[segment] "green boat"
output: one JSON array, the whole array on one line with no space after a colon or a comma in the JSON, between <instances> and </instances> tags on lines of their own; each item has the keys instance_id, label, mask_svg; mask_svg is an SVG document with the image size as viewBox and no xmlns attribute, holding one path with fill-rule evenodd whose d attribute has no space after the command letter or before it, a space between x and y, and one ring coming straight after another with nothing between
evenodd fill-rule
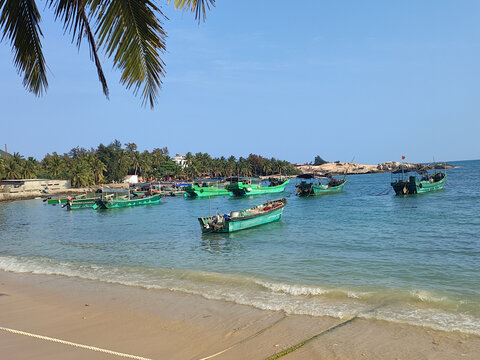
<instances>
[{"instance_id":1,"label":"green boat","mask_svg":"<svg viewBox=\"0 0 480 360\"><path fill-rule=\"evenodd\" d=\"M441 172L429 173L423 169L416 172L422 176L419 180L416 175L408 175L413 171L398 170L400 171L392 172L392 180L391 185L394 190L396 195L403 195L420 194L443 189L447 176L446 172ZM400 178L393 180L393 174L401 174Z\"/></svg>"},{"instance_id":2,"label":"green boat","mask_svg":"<svg viewBox=\"0 0 480 360\"><path fill-rule=\"evenodd\" d=\"M317 177L312 174L301 174L297 178L303 179L300 184L296 185L296 191L298 196L303 197L315 196L338 193L343 191L343 189L347 181L345 178L340 179L332 177L327 177L328 181L325 185L322 182L323 177ZM314 179L311 181L307 183L306 179Z\"/></svg>"},{"instance_id":3,"label":"green boat","mask_svg":"<svg viewBox=\"0 0 480 360\"><path fill-rule=\"evenodd\" d=\"M81 209L92 208L95 204L99 197L89 197L91 198L87 198L77 199L75 198L67 200L66 204L62 205L62 207L67 207L67 210L76 210Z\"/></svg>"},{"instance_id":4,"label":"green boat","mask_svg":"<svg viewBox=\"0 0 480 360\"><path fill-rule=\"evenodd\" d=\"M209 183L206 182L202 183L197 183L191 184L185 187L184 186L185 195L183 196L192 198L201 197L207 197L227 195L231 195L230 191L229 191L222 187L218 186L211 186Z\"/></svg>"},{"instance_id":5,"label":"green boat","mask_svg":"<svg viewBox=\"0 0 480 360\"><path fill-rule=\"evenodd\" d=\"M93 209L97 210L98 209L103 209L120 208L136 206L145 205L151 205L160 203L161 199L161 194L157 194L151 196L139 198L131 198L127 197L121 198L114 198L111 196L106 196L101 198L96 201L95 205L93 205Z\"/></svg>"},{"instance_id":6,"label":"green boat","mask_svg":"<svg viewBox=\"0 0 480 360\"><path fill-rule=\"evenodd\" d=\"M60 204L66 204L68 201L70 197L71 200L71 197L69 195L68 197L62 198L47 198L47 204L53 204L51 205ZM87 197L87 194L84 194L80 195L74 196L74 199L83 199Z\"/></svg>"},{"instance_id":7,"label":"green boat","mask_svg":"<svg viewBox=\"0 0 480 360\"><path fill-rule=\"evenodd\" d=\"M227 233L242 230L261 225L276 221L280 219L287 201L284 197L283 199L270 201L242 211L233 211L228 214L222 215L217 214L213 216L203 217L198 218L203 233L210 233L214 232L223 233Z\"/></svg>"},{"instance_id":8,"label":"green boat","mask_svg":"<svg viewBox=\"0 0 480 360\"><path fill-rule=\"evenodd\" d=\"M257 195L279 193L284 191L286 186L290 181L289 179L285 180L281 180L274 178L268 178L269 184L268 186L262 186L262 184L252 184L251 179L244 179L230 178L230 184L224 188L229 191L235 196L240 196Z\"/></svg>"},{"instance_id":9,"label":"green boat","mask_svg":"<svg viewBox=\"0 0 480 360\"><path fill-rule=\"evenodd\" d=\"M66 204L68 200L67 198L50 198L52 199L47 199L47 204L51 205L60 204Z\"/></svg>"}]
</instances>

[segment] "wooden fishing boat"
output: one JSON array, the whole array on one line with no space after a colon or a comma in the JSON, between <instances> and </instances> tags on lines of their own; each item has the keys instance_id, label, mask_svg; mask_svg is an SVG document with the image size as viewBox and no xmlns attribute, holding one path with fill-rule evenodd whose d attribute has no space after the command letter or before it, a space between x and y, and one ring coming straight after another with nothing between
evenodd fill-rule
<instances>
[{"instance_id":1,"label":"wooden fishing boat","mask_svg":"<svg viewBox=\"0 0 480 360\"><path fill-rule=\"evenodd\" d=\"M429 173L424 170L417 171L421 176L419 180L416 175L412 175L412 171L405 171L402 169L392 173L392 180L391 185L394 190L396 195L403 195L420 194L443 189L447 176L446 172L439 172ZM394 180L393 178L394 174L401 174L401 177Z\"/></svg>"},{"instance_id":2,"label":"wooden fishing boat","mask_svg":"<svg viewBox=\"0 0 480 360\"><path fill-rule=\"evenodd\" d=\"M66 204L63 204L62 207L67 207L67 210L76 210L81 209L92 208L95 204L98 199L99 199L99 195L95 197L83 198L80 199L74 198L67 199L67 200Z\"/></svg>"},{"instance_id":3,"label":"wooden fishing boat","mask_svg":"<svg viewBox=\"0 0 480 360\"><path fill-rule=\"evenodd\" d=\"M103 209L120 208L136 206L145 205L151 205L160 203L161 199L161 195L157 194L155 195L138 198L132 198L128 197L120 198L114 198L111 196L105 196L97 200L93 208L94 210Z\"/></svg>"},{"instance_id":4,"label":"wooden fishing boat","mask_svg":"<svg viewBox=\"0 0 480 360\"><path fill-rule=\"evenodd\" d=\"M128 195L127 190L121 189L110 189L102 190L104 189L99 189L93 193L88 193L83 195L79 197L67 197L67 202L64 204L62 204L62 208L65 207L69 210L74 210L91 208L95 205L97 200L104 198L126 198Z\"/></svg>"},{"instance_id":5,"label":"wooden fishing boat","mask_svg":"<svg viewBox=\"0 0 480 360\"><path fill-rule=\"evenodd\" d=\"M290 181L289 179L284 180L280 180L275 178L268 178L269 184L263 187L261 183L257 184L252 184L251 179L234 178L230 178L230 184L224 188L229 191L235 196L240 196L257 195L279 193L284 191L286 186Z\"/></svg>"},{"instance_id":6,"label":"wooden fishing boat","mask_svg":"<svg viewBox=\"0 0 480 360\"><path fill-rule=\"evenodd\" d=\"M185 197L189 197L193 198L198 197L206 197L231 195L230 191L229 191L224 188L220 186L215 186L205 182L201 183L195 183L184 187Z\"/></svg>"},{"instance_id":7,"label":"wooden fishing boat","mask_svg":"<svg viewBox=\"0 0 480 360\"><path fill-rule=\"evenodd\" d=\"M67 203L69 198L72 198L70 197L60 197L56 198L47 198L46 200L48 205L53 204L51 205L61 204L65 204ZM81 194L83 195L78 195L73 198L77 199L83 199L87 197L87 194Z\"/></svg>"},{"instance_id":8,"label":"wooden fishing boat","mask_svg":"<svg viewBox=\"0 0 480 360\"><path fill-rule=\"evenodd\" d=\"M339 179L334 177L317 177L313 174L303 174L296 177L299 178L304 179L300 184L296 185L296 191L298 196L303 197L316 196L337 193L342 192L344 187L347 182L346 178ZM324 185L322 182L323 179L329 179ZM311 179L312 181L307 182L306 179Z\"/></svg>"},{"instance_id":9,"label":"wooden fishing boat","mask_svg":"<svg viewBox=\"0 0 480 360\"><path fill-rule=\"evenodd\" d=\"M203 217L198 218L201 228L203 233L217 232L226 233L242 230L261 225L276 221L280 219L287 201L284 197L283 199L270 201L242 211L233 211L228 214L221 215L217 214L213 216Z\"/></svg>"}]
</instances>

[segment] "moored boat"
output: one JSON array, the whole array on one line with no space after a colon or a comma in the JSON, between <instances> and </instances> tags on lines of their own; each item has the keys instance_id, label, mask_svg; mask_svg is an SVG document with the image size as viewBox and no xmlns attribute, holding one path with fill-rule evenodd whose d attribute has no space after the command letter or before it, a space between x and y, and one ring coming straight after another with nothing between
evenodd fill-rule
<instances>
[{"instance_id":1,"label":"moored boat","mask_svg":"<svg viewBox=\"0 0 480 360\"><path fill-rule=\"evenodd\" d=\"M155 195L138 198L133 198L128 197L122 198L114 198L110 196L106 196L96 200L96 204L92 208L96 210L99 209L103 209L120 208L136 206L143 205L151 205L160 203L161 199L160 193Z\"/></svg>"},{"instance_id":2,"label":"moored boat","mask_svg":"<svg viewBox=\"0 0 480 360\"><path fill-rule=\"evenodd\" d=\"M240 196L257 195L279 193L284 191L286 186L290 181L289 179L283 180L285 179L269 178L268 180L269 184L263 187L261 183L253 184L251 179L245 178L230 178L230 184L225 187L225 189L231 192L235 196Z\"/></svg>"},{"instance_id":3,"label":"moored boat","mask_svg":"<svg viewBox=\"0 0 480 360\"><path fill-rule=\"evenodd\" d=\"M198 197L203 197L220 196L231 195L230 191L229 191L222 187L217 185L218 186L212 185L206 182L201 183L194 183L184 187L185 197L189 197L193 198Z\"/></svg>"},{"instance_id":4,"label":"moored boat","mask_svg":"<svg viewBox=\"0 0 480 360\"><path fill-rule=\"evenodd\" d=\"M198 218L201 228L203 233L217 232L226 233L242 230L261 225L276 221L280 219L287 201L284 197L283 199L269 201L251 208L240 211L233 211L227 214L221 215L217 214L212 216Z\"/></svg>"},{"instance_id":5,"label":"moored boat","mask_svg":"<svg viewBox=\"0 0 480 360\"><path fill-rule=\"evenodd\" d=\"M447 176L446 172L439 172L429 173L425 170L416 171L422 176L418 179L413 171L404 171L403 169L392 173L393 174L401 174L399 179L392 179L391 185L394 190L396 195L405 195L420 194L443 189Z\"/></svg>"},{"instance_id":6,"label":"moored boat","mask_svg":"<svg viewBox=\"0 0 480 360\"><path fill-rule=\"evenodd\" d=\"M52 198L50 197L45 200L47 200L47 204L51 205L62 204L66 204L68 201L70 197L71 200L71 197L69 195L68 197L64 197ZM80 195L74 196L75 199L83 199L87 197L87 194L84 194Z\"/></svg>"},{"instance_id":7,"label":"moored boat","mask_svg":"<svg viewBox=\"0 0 480 360\"><path fill-rule=\"evenodd\" d=\"M337 193L342 192L344 187L347 182L346 178L339 179L334 177L317 177L313 174L303 174L296 177L302 179L301 183L296 186L296 191L297 195L301 197L305 197L323 195ZM325 184L322 183L322 179L329 179ZM306 180L312 180L308 182Z\"/></svg>"},{"instance_id":8,"label":"moored boat","mask_svg":"<svg viewBox=\"0 0 480 360\"><path fill-rule=\"evenodd\" d=\"M98 198L100 197L96 196L98 197L90 197L78 199L77 198L73 198L67 199L67 200L66 204L62 205L62 208L66 206L68 210L75 210L79 209L92 208L95 204Z\"/></svg>"}]
</instances>

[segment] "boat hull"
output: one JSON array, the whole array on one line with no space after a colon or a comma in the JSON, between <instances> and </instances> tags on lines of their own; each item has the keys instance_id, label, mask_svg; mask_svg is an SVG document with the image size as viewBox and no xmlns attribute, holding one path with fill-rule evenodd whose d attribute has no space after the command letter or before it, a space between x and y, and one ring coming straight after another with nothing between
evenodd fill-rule
<instances>
[{"instance_id":1,"label":"boat hull","mask_svg":"<svg viewBox=\"0 0 480 360\"><path fill-rule=\"evenodd\" d=\"M400 180L392 182L391 185L394 190L396 195L406 195L421 194L439 190L443 189L447 177L446 173L441 180L433 182L419 180L412 176L408 180Z\"/></svg>"},{"instance_id":2,"label":"boat hull","mask_svg":"<svg viewBox=\"0 0 480 360\"><path fill-rule=\"evenodd\" d=\"M235 221L230 221L227 223L228 225L226 230L220 232L233 232L242 230L262 225L280 220L283 213L283 208L279 209L281 210L274 211L270 213L263 216L250 219Z\"/></svg>"},{"instance_id":3,"label":"boat hull","mask_svg":"<svg viewBox=\"0 0 480 360\"><path fill-rule=\"evenodd\" d=\"M49 199L47 200L47 204L51 205L58 204L66 204L68 200L67 198L56 198L54 199Z\"/></svg>"},{"instance_id":4,"label":"boat hull","mask_svg":"<svg viewBox=\"0 0 480 360\"><path fill-rule=\"evenodd\" d=\"M298 185L296 186L298 196L303 197L315 196L331 194L342 192L345 185L348 182L346 181L341 184L337 186L330 187L327 185L319 185L311 184L307 187Z\"/></svg>"},{"instance_id":5,"label":"boat hull","mask_svg":"<svg viewBox=\"0 0 480 360\"><path fill-rule=\"evenodd\" d=\"M230 191L226 190L225 188L215 187L200 187L195 185L192 185L185 187L185 197L189 197L193 198L198 197L203 197L222 196L226 196L231 195Z\"/></svg>"},{"instance_id":6,"label":"boat hull","mask_svg":"<svg viewBox=\"0 0 480 360\"><path fill-rule=\"evenodd\" d=\"M67 201L66 206L68 210L76 210L81 209L92 208L96 203L96 201L100 198L90 198L88 199L83 199Z\"/></svg>"},{"instance_id":7,"label":"boat hull","mask_svg":"<svg viewBox=\"0 0 480 360\"><path fill-rule=\"evenodd\" d=\"M210 233L214 232L221 233L228 233L247 229L273 222L280 220L283 213L284 206L286 205L286 199L281 199L283 200L270 201L264 204L257 206L256 208L261 207L265 208L275 206L264 213L234 218L224 218L224 222L221 227L211 226L205 226L210 225L213 218L213 216L208 217L198 218L203 233ZM243 212L245 212L252 209L248 209Z\"/></svg>"},{"instance_id":8,"label":"boat hull","mask_svg":"<svg viewBox=\"0 0 480 360\"><path fill-rule=\"evenodd\" d=\"M263 187L258 184L254 185L244 184L241 182L234 183L226 186L226 189L230 191L233 196L241 196L258 195L269 194L280 193L284 191L286 186L290 181L289 179L279 185L275 186L267 186Z\"/></svg>"},{"instance_id":9,"label":"boat hull","mask_svg":"<svg viewBox=\"0 0 480 360\"><path fill-rule=\"evenodd\" d=\"M137 206L144 205L152 205L157 204L161 202L161 196L158 194L153 196L137 199L98 199L93 207L95 210L100 209L104 209L121 208Z\"/></svg>"}]
</instances>

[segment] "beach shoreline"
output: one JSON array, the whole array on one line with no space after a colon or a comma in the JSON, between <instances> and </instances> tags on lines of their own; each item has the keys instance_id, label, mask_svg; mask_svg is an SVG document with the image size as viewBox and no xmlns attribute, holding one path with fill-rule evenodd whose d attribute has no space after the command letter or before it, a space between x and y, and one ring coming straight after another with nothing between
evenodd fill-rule
<instances>
[{"instance_id":1,"label":"beach shoreline","mask_svg":"<svg viewBox=\"0 0 480 360\"><path fill-rule=\"evenodd\" d=\"M0 271L0 348L7 359L102 359L123 358L110 351L150 359L264 359L307 342L281 358L299 360L316 358L327 359L475 359L480 351L480 337L463 333L439 331L425 327L359 318L342 319L301 315L288 315L281 311L260 310L251 306L216 300L209 300L197 295L158 289L149 290L136 287L54 275L38 275ZM71 342L67 344L32 337L38 335ZM75 346L71 344L90 346L96 349ZM8 330L17 330L25 333L14 333Z\"/></svg>"}]
</instances>

